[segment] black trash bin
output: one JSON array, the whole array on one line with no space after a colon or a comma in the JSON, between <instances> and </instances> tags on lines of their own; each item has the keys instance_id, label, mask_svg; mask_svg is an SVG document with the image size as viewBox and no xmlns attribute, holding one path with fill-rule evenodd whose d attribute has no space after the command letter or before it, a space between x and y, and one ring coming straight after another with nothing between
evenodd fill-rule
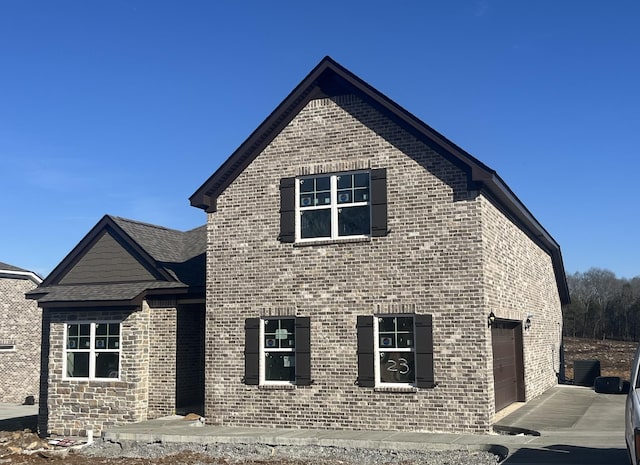
<instances>
[{"instance_id":1,"label":"black trash bin","mask_svg":"<svg viewBox=\"0 0 640 465\"><path fill-rule=\"evenodd\" d=\"M623 381L620 377L614 376L600 376L595 379L594 388L595 392L599 393L612 394L618 394L622 392L623 388Z\"/></svg>"}]
</instances>

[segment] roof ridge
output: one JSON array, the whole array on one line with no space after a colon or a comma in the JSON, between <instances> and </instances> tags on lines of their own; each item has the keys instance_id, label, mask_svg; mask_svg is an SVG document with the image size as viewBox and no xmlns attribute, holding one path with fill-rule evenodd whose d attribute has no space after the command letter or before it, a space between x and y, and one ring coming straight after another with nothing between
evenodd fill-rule
<instances>
[{"instance_id":1,"label":"roof ridge","mask_svg":"<svg viewBox=\"0 0 640 465\"><path fill-rule=\"evenodd\" d=\"M206 227L206 223L192 228L187 230L183 230L169 227L152 223L122 217L114 215L107 214L106 216L117 222L119 221L148 227L172 232L183 233L183 234L192 232L201 228Z\"/></svg>"},{"instance_id":2,"label":"roof ridge","mask_svg":"<svg viewBox=\"0 0 640 465\"><path fill-rule=\"evenodd\" d=\"M168 227L160 225L122 217L113 215L105 215L108 217L117 222L119 221L148 227L163 230L174 232L181 232L179 233L185 232L178 229Z\"/></svg>"}]
</instances>

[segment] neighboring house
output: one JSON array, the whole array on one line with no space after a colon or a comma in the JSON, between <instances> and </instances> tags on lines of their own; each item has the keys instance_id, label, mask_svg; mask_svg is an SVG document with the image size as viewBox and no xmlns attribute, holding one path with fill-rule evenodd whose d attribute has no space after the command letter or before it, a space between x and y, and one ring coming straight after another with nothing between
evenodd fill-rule
<instances>
[{"instance_id":1,"label":"neighboring house","mask_svg":"<svg viewBox=\"0 0 640 465\"><path fill-rule=\"evenodd\" d=\"M28 294L43 309L42 384L40 395L39 434L82 435L88 428L98 432L107 426L149 419L181 412L202 412L204 377L203 365L205 257L206 231L204 226L187 232L182 232L106 215L34 291Z\"/></svg>"},{"instance_id":2,"label":"neighboring house","mask_svg":"<svg viewBox=\"0 0 640 465\"><path fill-rule=\"evenodd\" d=\"M25 294L42 282L41 278L33 272L0 262L0 370L3 374L0 383L0 402L11 403L23 403L31 395L36 402L38 398L40 375L40 358L41 330L40 326L41 312L36 303L26 299Z\"/></svg>"},{"instance_id":3,"label":"neighboring house","mask_svg":"<svg viewBox=\"0 0 640 465\"><path fill-rule=\"evenodd\" d=\"M557 383L562 318L561 305L570 301L559 246L495 172L331 59L325 58L191 197L191 204L208 212L205 415L214 424L233 426L477 432L489 432L497 411L514 402L530 400Z\"/></svg>"}]
</instances>

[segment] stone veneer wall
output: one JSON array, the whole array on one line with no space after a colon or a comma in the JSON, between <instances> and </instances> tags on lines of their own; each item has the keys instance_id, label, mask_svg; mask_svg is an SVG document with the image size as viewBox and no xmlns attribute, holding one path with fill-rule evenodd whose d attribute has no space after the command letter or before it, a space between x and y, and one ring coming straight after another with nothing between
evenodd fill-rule
<instances>
[{"instance_id":1,"label":"stone veneer wall","mask_svg":"<svg viewBox=\"0 0 640 465\"><path fill-rule=\"evenodd\" d=\"M92 429L97 434L106 427L140 421L147 419L149 375L149 325L150 311L145 305L141 311L103 310L95 309L83 311L79 310L45 310L44 321L46 326L44 334L49 336L42 344L47 350L43 359L43 366L48 368L41 387L41 397L39 425L39 434L44 435L84 435L87 429ZM63 379L64 328L67 322L82 321L107 321L105 320L122 321L121 340L120 381L86 381Z\"/></svg>"},{"instance_id":2,"label":"stone veneer wall","mask_svg":"<svg viewBox=\"0 0 640 465\"><path fill-rule=\"evenodd\" d=\"M490 340L482 285L483 261L480 202L476 192L467 192L467 174L354 96L311 101L217 199L217 211L208 216L206 372L206 417L215 424L238 426L485 432L490 429L493 411L491 360L484 351ZM387 168L389 235L359 242L303 246L279 243L279 182L282 177L368 168ZM356 316L399 312L433 314L435 388L398 392L357 386ZM311 363L314 385L291 389L268 389L243 384L244 319L272 315L311 316Z\"/></svg>"},{"instance_id":3,"label":"stone veneer wall","mask_svg":"<svg viewBox=\"0 0 640 465\"><path fill-rule=\"evenodd\" d=\"M23 403L27 396L34 396L37 402L39 396L41 319L41 312L36 302L25 298L25 293L36 287L35 283L29 279L6 278L0 277L0 343L15 342L15 351L0 351L0 370L3 374L0 384L0 402L13 403Z\"/></svg>"},{"instance_id":4,"label":"stone veneer wall","mask_svg":"<svg viewBox=\"0 0 640 465\"><path fill-rule=\"evenodd\" d=\"M497 318L524 321L531 315L531 328L523 331L523 343L525 374L525 392L526 400L530 400L538 396L557 383L560 366L559 352L561 343L562 325L562 312L551 257L520 229L511 222L491 203L483 197L482 202L483 221L484 281L485 298L487 303L487 311L493 311ZM488 345L488 353L492 355L490 339Z\"/></svg>"}]
</instances>

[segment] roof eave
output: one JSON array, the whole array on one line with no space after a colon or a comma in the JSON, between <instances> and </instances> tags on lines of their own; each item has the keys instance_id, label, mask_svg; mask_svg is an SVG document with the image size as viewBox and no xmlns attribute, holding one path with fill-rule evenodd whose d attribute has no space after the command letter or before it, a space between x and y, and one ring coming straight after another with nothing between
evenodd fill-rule
<instances>
[{"instance_id":1,"label":"roof eave","mask_svg":"<svg viewBox=\"0 0 640 465\"><path fill-rule=\"evenodd\" d=\"M38 285L42 282L42 278L35 273L28 271L21 271L0 269L0 277L5 278L17 279L30 280L34 283Z\"/></svg>"}]
</instances>

